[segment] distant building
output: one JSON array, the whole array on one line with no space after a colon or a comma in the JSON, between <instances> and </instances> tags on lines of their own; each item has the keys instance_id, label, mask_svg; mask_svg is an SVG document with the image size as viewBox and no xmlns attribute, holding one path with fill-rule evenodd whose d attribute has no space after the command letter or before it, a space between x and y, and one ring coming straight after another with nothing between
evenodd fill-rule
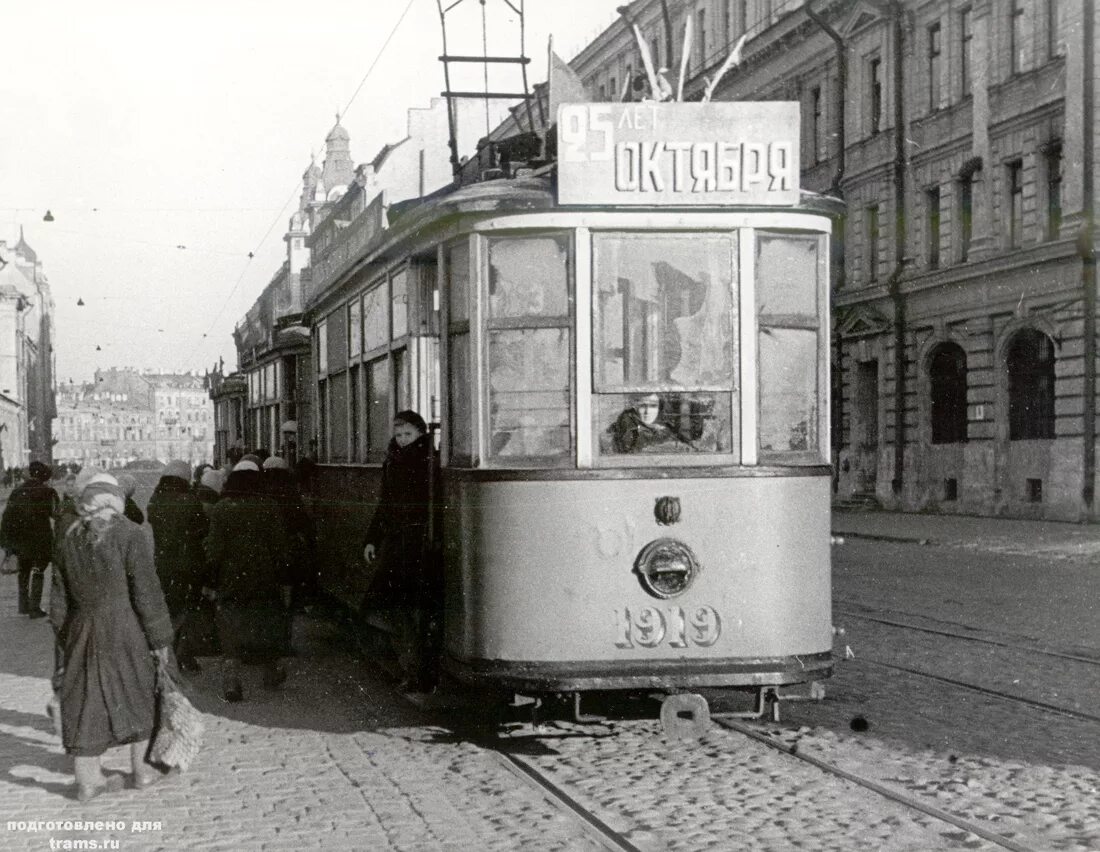
<instances>
[{"instance_id":1,"label":"distant building","mask_svg":"<svg viewBox=\"0 0 1100 852\"><path fill-rule=\"evenodd\" d=\"M52 463L52 421L55 414L53 332L53 302L48 281L36 253L26 241L20 228L20 238L13 247L0 239L0 469L26 466L32 459Z\"/></svg>"},{"instance_id":2,"label":"distant building","mask_svg":"<svg viewBox=\"0 0 1100 852\"><path fill-rule=\"evenodd\" d=\"M58 389L57 438L54 455L56 462L109 468L120 467L137 460L157 460L163 462L179 459L193 465L213 459L214 431L213 409L203 377L195 374L165 374L122 369L97 370L94 382L83 384L65 383Z\"/></svg>"}]
</instances>

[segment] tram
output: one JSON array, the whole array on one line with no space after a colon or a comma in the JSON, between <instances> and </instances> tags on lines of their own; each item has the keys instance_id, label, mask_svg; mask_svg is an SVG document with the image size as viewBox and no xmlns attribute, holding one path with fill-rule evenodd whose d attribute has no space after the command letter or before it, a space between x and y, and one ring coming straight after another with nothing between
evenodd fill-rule
<instances>
[{"instance_id":1,"label":"tram","mask_svg":"<svg viewBox=\"0 0 1100 852\"><path fill-rule=\"evenodd\" d=\"M817 681L832 673L828 437L829 237L837 203L800 189L796 103L566 103L558 115L556 165L518 170L389 207L388 225L371 237L354 273L311 308L315 346L325 347L330 373L337 350L354 338L343 388L320 371L317 414L330 459L313 474L329 493L370 494L378 478L378 454L394 411L413 406L439 420L441 545L444 567L443 669L449 676L486 694L570 698L579 718L586 695L614 690L666 695L665 724L707 715L701 689L755 690L761 703L781 686ZM354 524L331 524L329 535L355 550ZM380 402L370 382L389 378L395 391ZM331 461L334 439L361 463ZM361 569L348 556L343 581Z\"/></svg>"}]
</instances>

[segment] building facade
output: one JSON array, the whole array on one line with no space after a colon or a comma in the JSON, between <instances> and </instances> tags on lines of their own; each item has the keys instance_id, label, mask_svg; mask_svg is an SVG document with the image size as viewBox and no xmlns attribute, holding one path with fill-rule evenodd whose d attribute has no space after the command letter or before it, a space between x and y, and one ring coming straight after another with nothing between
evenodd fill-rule
<instances>
[{"instance_id":1,"label":"building facade","mask_svg":"<svg viewBox=\"0 0 1100 852\"><path fill-rule=\"evenodd\" d=\"M639 22L660 64L677 70L680 26L691 15L695 33L683 98L695 100L743 33L743 61L720 80L715 100L797 100L802 104L802 186L845 200L848 215L837 225L833 296L833 446L837 495L904 509L1082 520L1096 518L1096 255L1096 7L1086 0L935 0L892 2L668 2L676 36L669 56L660 1L638 0L627 11ZM627 27L616 23L572 61L593 97L620 95L641 59Z\"/></svg>"},{"instance_id":2,"label":"building facade","mask_svg":"<svg viewBox=\"0 0 1100 852\"><path fill-rule=\"evenodd\" d=\"M53 444L52 423L55 413L53 330L54 306L49 284L36 253L26 241L21 228L19 240L12 246L0 240L0 469L26 466L32 459L51 464Z\"/></svg>"},{"instance_id":3,"label":"building facade","mask_svg":"<svg viewBox=\"0 0 1100 852\"><path fill-rule=\"evenodd\" d=\"M58 408L55 430L57 437L54 455L56 463L107 468L121 467L134 462L183 460L192 465L212 461L214 445L213 407L204 377L193 374L167 374L120 369L96 371L93 383L63 384L58 391Z\"/></svg>"}]
</instances>

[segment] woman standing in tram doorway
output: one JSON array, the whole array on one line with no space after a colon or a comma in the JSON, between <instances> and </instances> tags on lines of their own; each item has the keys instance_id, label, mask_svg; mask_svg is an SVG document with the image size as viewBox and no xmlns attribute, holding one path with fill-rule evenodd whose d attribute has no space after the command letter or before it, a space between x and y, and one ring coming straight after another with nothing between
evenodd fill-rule
<instances>
[{"instance_id":1,"label":"woman standing in tram doorway","mask_svg":"<svg viewBox=\"0 0 1100 852\"><path fill-rule=\"evenodd\" d=\"M61 535L57 548L49 612L62 650L60 671L54 677L59 688L62 740L67 753L74 755L78 799L83 802L102 793L119 790L124 785L121 775L104 776L99 759L108 748L129 744L134 786L142 789L165 775L164 771L145 760L154 723L156 656L168 665L173 634L171 621L154 567L150 543L140 528L124 517L124 495L113 476L98 472L83 486L75 502L78 516Z\"/></svg>"},{"instance_id":2,"label":"woman standing in tram doorway","mask_svg":"<svg viewBox=\"0 0 1100 852\"><path fill-rule=\"evenodd\" d=\"M364 542L363 555L368 566L379 561L361 608L363 614L373 610L387 610L392 616L398 662L405 676L400 689L427 690L433 685L435 659L432 620L438 626L442 597L439 563L432 553L429 531L432 502L438 503L437 475L439 468L431 436L422 417L414 411L404 409L394 417L394 432L383 466L378 504Z\"/></svg>"}]
</instances>

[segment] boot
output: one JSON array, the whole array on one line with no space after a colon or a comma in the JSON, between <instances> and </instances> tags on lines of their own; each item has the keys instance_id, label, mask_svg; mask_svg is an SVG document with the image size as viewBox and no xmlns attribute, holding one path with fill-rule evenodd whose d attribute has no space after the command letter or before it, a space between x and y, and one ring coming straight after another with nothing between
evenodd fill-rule
<instances>
[{"instance_id":1,"label":"boot","mask_svg":"<svg viewBox=\"0 0 1100 852\"><path fill-rule=\"evenodd\" d=\"M18 614L25 615L29 613L28 593L28 589L32 572L24 569L21 564L18 574Z\"/></svg>"},{"instance_id":2,"label":"boot","mask_svg":"<svg viewBox=\"0 0 1100 852\"><path fill-rule=\"evenodd\" d=\"M27 613L30 618L41 618L47 616L46 612L41 609L41 602L43 590L44 573L42 569L37 568L31 571L29 582L29 593L27 601Z\"/></svg>"}]
</instances>

